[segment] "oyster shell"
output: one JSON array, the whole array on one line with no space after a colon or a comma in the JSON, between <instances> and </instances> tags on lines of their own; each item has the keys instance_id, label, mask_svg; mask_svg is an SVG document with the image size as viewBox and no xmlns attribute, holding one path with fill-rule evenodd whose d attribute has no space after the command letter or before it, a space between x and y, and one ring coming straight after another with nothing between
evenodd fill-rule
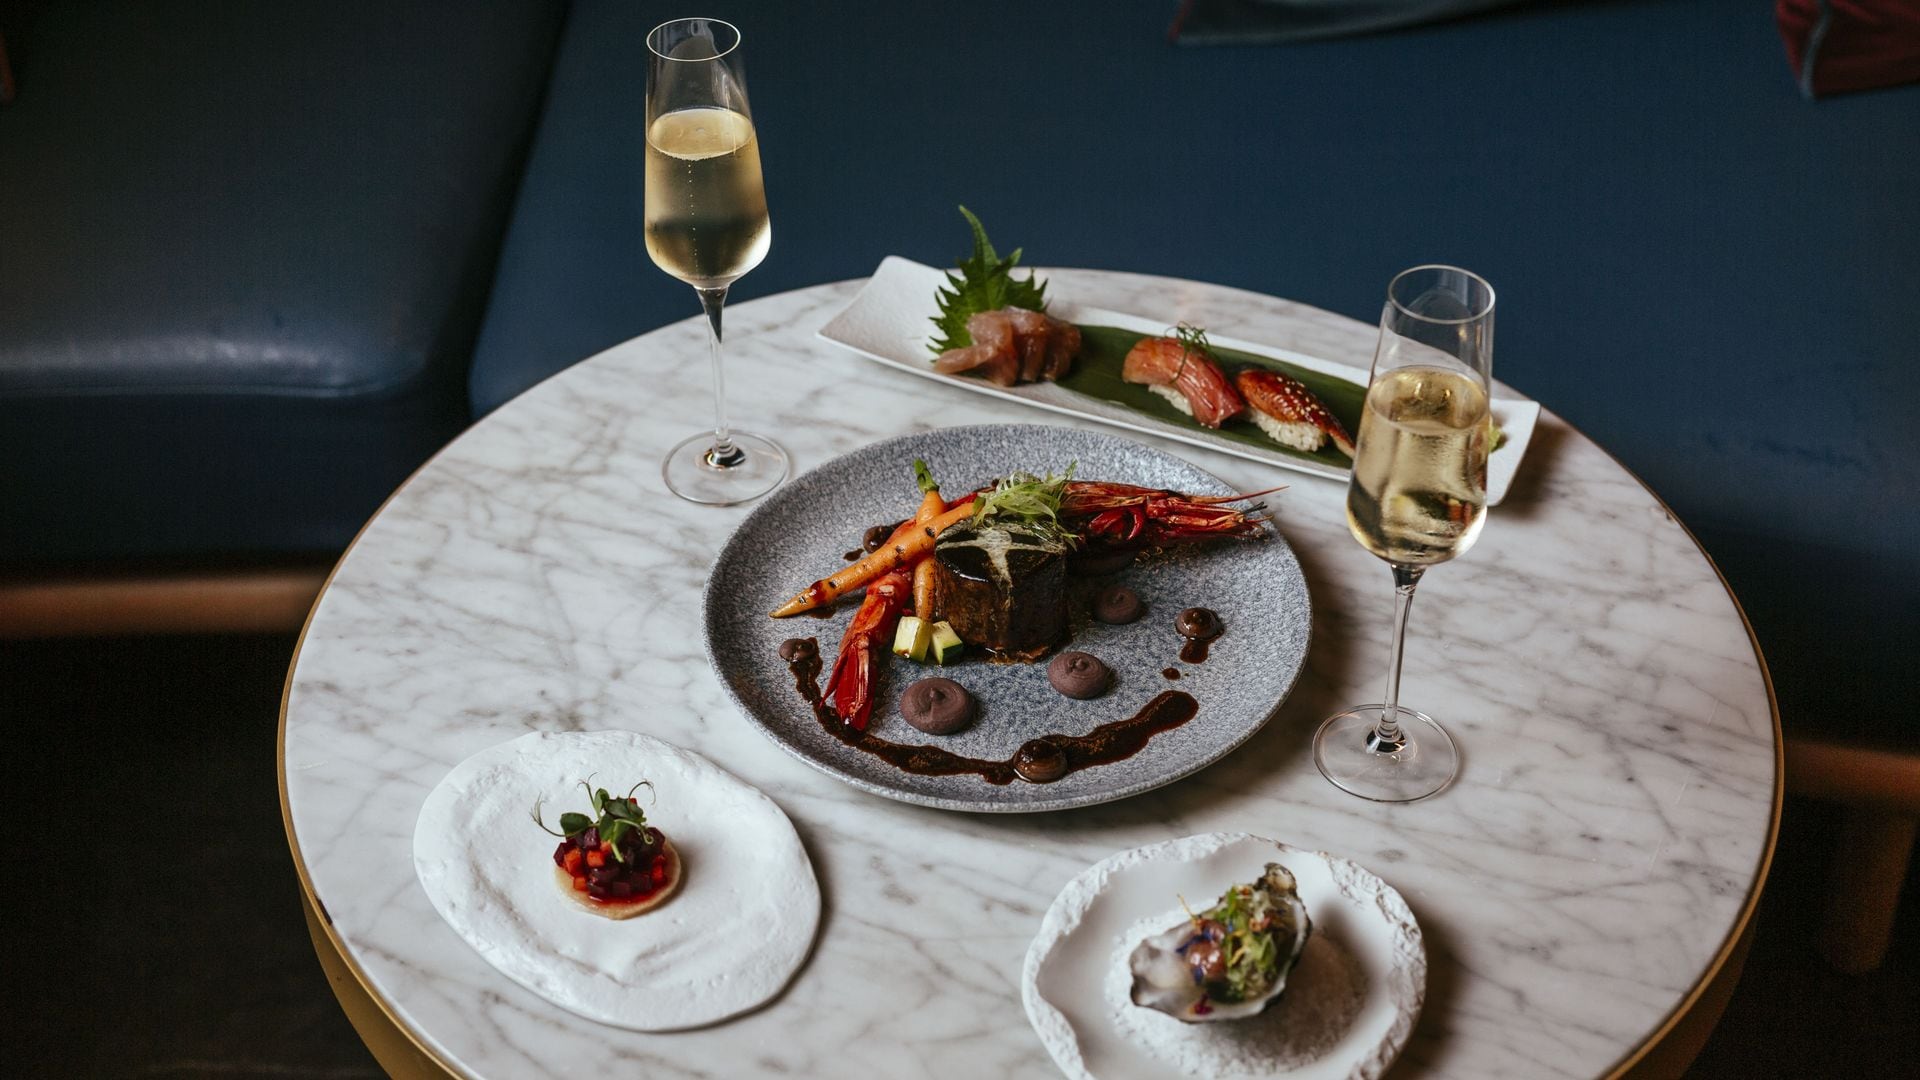
<instances>
[{"instance_id":1,"label":"oyster shell","mask_svg":"<svg viewBox=\"0 0 1920 1080\"><path fill-rule=\"evenodd\" d=\"M1210 1022L1255 1016L1280 997L1311 933L1311 921L1297 893L1294 876L1280 863L1267 863L1262 877L1250 884L1231 886L1213 907L1139 943L1129 957L1133 1004L1158 1010L1186 1022Z\"/></svg>"}]
</instances>

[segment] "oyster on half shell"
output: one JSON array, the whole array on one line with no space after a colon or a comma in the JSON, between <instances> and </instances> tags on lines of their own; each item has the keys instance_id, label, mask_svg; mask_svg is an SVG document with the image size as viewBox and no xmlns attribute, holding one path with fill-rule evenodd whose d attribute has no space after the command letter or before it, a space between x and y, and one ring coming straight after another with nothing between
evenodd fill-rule
<instances>
[{"instance_id":1,"label":"oyster on half shell","mask_svg":"<svg viewBox=\"0 0 1920 1080\"><path fill-rule=\"evenodd\" d=\"M1213 907L1143 941L1130 954L1129 965L1133 978L1131 997L1134 1004L1158 1010L1186 1022L1210 1022L1256 1016L1279 997L1311 934L1311 921L1297 893L1294 876L1280 863L1267 863L1263 875L1252 884L1231 886Z\"/></svg>"}]
</instances>

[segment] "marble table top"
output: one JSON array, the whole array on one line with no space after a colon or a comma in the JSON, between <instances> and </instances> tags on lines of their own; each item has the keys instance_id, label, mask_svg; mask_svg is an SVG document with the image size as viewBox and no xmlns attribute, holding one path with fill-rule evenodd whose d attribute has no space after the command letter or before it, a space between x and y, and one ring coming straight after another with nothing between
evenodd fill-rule
<instances>
[{"instance_id":1,"label":"marble table top","mask_svg":"<svg viewBox=\"0 0 1920 1080\"><path fill-rule=\"evenodd\" d=\"M856 791L799 763L759 735L729 703L700 651L700 594L712 558L747 510L698 507L668 496L658 473L663 452L712 416L702 325L690 319L620 345L545 382L473 427L412 478L356 540L319 600L298 650L283 712L283 780L297 862L345 954L389 1012L450 1069L479 1077L566 1074L1047 1077L1058 1074L1023 1015L1018 984L1023 955L1050 900L1082 868L1120 849L1197 832L1239 829L1350 857L1403 893L1423 927L1432 962L1426 1008L1394 1077L1604 1077L1631 1060L1717 967L1757 898L1778 817L1777 727L1763 670L1737 608L1707 560L1664 506L1601 449L1545 411L1513 490L1470 554L1427 575L1412 612L1402 700L1448 722L1465 755L1461 778L1438 798L1402 807L1369 803L1335 790L1311 765L1310 735L1325 714L1380 696L1390 629L1390 574L1346 532L1343 485L1173 443L1153 443L1249 489L1285 482L1277 525L1297 551L1315 601L1308 671L1271 723L1227 759L1170 787L1106 806L1044 815L964 815L904 805ZM763 1010L706 1030L656 1036L604 1028L557 1009L495 972L439 919L414 877L410 837L424 796L457 761L527 731L618 727L642 731L708 754L772 796L795 822L820 879L826 904L815 953L783 995ZM846 281L744 303L727 312L729 402L737 425L781 438L802 471L880 437L962 423L1070 421L879 367L813 337L859 286ZM1052 271L1052 295L1367 366L1374 328L1297 304L1214 286L1113 272Z\"/></svg>"}]
</instances>

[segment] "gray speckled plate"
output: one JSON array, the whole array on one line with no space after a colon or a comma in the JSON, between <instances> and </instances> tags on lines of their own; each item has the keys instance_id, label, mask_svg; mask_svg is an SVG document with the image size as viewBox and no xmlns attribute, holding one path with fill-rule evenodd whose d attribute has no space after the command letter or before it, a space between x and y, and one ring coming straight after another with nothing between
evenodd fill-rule
<instances>
[{"instance_id":1,"label":"gray speckled plate","mask_svg":"<svg viewBox=\"0 0 1920 1080\"><path fill-rule=\"evenodd\" d=\"M1060 471L1077 462L1076 476L1210 494L1232 492L1221 480L1184 461L1127 439L1075 429L1020 424L953 428L880 442L833 460L779 488L733 534L713 566L704 597L705 647L720 681L751 721L784 749L822 771L869 792L922 805L976 812L1043 812L1117 800L1170 783L1216 761L1253 735L1287 697L1304 663L1311 624L1307 588L1294 554L1281 537L1200 545L1138 562L1118 576L1146 601L1147 615L1126 627L1093 623L1076 609L1072 646L1103 658L1116 674L1106 695L1086 702L1065 698L1049 686L1044 665L994 665L972 658L944 669L885 656L872 729L892 742L933 743L964 756L1006 760L1023 742L1046 733L1082 734L1101 724L1130 717L1168 688L1187 691L1200 703L1197 716L1181 727L1161 732L1132 758L1076 772L1055 783L991 785L976 775L919 777L835 738L818 724L776 651L786 637L817 637L828 666L857 605L845 602L831 618L769 619L767 612L842 561L870 525L902 519L917 505L911 462L924 457L948 494L970 490L1012 470ZM902 687L936 673L966 685L981 705L973 726L946 738L925 735L905 724L896 708ZM1215 609L1226 629L1204 664L1182 664L1173 619L1179 610L1196 605ZM1170 666L1182 672L1177 682L1162 676Z\"/></svg>"}]
</instances>

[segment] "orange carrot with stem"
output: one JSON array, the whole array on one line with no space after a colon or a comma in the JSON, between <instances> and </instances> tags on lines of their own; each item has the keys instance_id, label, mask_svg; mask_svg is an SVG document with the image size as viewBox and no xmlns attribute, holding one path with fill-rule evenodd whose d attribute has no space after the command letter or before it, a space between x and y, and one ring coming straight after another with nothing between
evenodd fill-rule
<instances>
[{"instance_id":1,"label":"orange carrot with stem","mask_svg":"<svg viewBox=\"0 0 1920 1080\"><path fill-rule=\"evenodd\" d=\"M914 465L916 480L923 494L923 500L914 517L915 523L923 525L948 508L939 491L939 485L922 459L916 459ZM912 591L914 614L923 619L932 619L933 613L934 561L930 553L914 565Z\"/></svg>"},{"instance_id":2,"label":"orange carrot with stem","mask_svg":"<svg viewBox=\"0 0 1920 1080\"><path fill-rule=\"evenodd\" d=\"M939 533L970 516L974 497L970 494L928 521L911 520L902 524L884 545L837 573L813 583L771 613L771 617L782 618L800 614L831 603L853 589L860 587L893 570L903 568L930 554Z\"/></svg>"}]
</instances>

